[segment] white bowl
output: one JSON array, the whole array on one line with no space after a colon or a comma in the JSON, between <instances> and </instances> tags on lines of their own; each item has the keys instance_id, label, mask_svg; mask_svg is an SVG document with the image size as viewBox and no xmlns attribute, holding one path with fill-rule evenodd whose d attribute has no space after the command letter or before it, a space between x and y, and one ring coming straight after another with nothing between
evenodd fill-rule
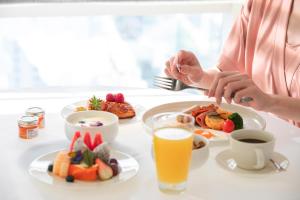
<instances>
[{"instance_id":1,"label":"white bowl","mask_svg":"<svg viewBox=\"0 0 300 200\"><path fill-rule=\"evenodd\" d=\"M194 134L194 141L203 141L205 144L205 146L198 149L196 149L192 150L192 156L191 165L191 169L195 169L201 167L207 160L209 156L209 140L204 137L200 135Z\"/></svg>"},{"instance_id":2,"label":"white bowl","mask_svg":"<svg viewBox=\"0 0 300 200\"><path fill-rule=\"evenodd\" d=\"M80 131L82 135L88 132L91 134L92 139L93 139L96 133L101 133L103 137L103 140L109 143L113 141L116 137L118 133L119 124L119 120L117 116L114 114L109 112L101 111L83 111L79 112L76 112L72 113L66 117L65 122L65 131L66 137L71 141L75 132ZM77 124L78 121L83 120L86 118L93 118L91 117L100 118L100 120L103 124L102 126L92 127L84 127Z\"/></svg>"}]
</instances>

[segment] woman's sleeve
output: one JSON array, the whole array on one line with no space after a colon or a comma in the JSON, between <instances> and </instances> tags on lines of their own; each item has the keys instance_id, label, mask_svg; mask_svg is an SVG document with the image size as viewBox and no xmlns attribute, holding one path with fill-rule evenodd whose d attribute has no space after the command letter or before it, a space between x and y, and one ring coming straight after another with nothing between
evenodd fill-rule
<instances>
[{"instance_id":1,"label":"woman's sleeve","mask_svg":"<svg viewBox=\"0 0 300 200\"><path fill-rule=\"evenodd\" d=\"M241 11L235 22L227 39L224 45L217 67L222 71L238 71L242 73L245 72L245 46L247 34L248 24L250 14L253 0L247 0L246 4L242 7Z\"/></svg>"}]
</instances>

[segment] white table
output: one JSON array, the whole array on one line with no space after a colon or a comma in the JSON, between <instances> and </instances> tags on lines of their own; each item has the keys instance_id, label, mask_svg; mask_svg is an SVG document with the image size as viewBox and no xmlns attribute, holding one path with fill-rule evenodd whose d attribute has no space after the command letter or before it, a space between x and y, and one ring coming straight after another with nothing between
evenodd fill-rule
<instances>
[{"instance_id":1,"label":"white table","mask_svg":"<svg viewBox=\"0 0 300 200\"><path fill-rule=\"evenodd\" d=\"M275 150L288 158L290 162L289 168L286 172L266 174L236 174L221 168L215 159L218 154L229 147L226 145L211 146L209 159L201 168L191 171L186 192L180 195L168 195L160 192L157 186L155 170L150 154L151 138L143 129L141 122L137 120L120 126L120 132L113 146L132 155L139 161L140 169L137 176L126 182L103 187L86 189L73 189L72 184L67 188L56 188L39 182L30 177L27 171L29 163L39 155L68 146L68 141L64 135L63 122L58 111L65 105L86 98L93 94L104 95L107 91L103 90L91 89L87 91L75 93L76 89L54 89L53 91L41 92L29 91L21 93L1 93L0 100L1 120L0 145L1 158L0 177L0 199L5 200L68 199L72 200L81 199L128 199L132 200L149 199L207 199L211 200L218 199L246 199L300 200L300 129L293 126L282 120L265 113L259 112L267 121L267 130L273 133L277 140ZM134 89L123 90L129 102L140 105L147 109L153 106L168 102L188 100L208 100L203 96L198 94L182 93L176 93L151 89L144 90ZM37 138L30 140L23 140L18 138L17 119L28 106L40 106L46 109L46 128Z\"/></svg>"}]
</instances>

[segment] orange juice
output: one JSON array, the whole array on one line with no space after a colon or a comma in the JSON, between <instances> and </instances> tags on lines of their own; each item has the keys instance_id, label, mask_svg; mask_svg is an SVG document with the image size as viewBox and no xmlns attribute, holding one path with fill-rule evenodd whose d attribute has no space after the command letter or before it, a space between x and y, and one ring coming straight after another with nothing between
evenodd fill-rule
<instances>
[{"instance_id":1,"label":"orange juice","mask_svg":"<svg viewBox=\"0 0 300 200\"><path fill-rule=\"evenodd\" d=\"M187 179L188 172L190 163L192 149L193 139L192 133L185 129L179 128L163 128L155 131L154 134L154 153L157 171L158 178L160 183L171 184L177 184L184 183Z\"/></svg>"}]
</instances>

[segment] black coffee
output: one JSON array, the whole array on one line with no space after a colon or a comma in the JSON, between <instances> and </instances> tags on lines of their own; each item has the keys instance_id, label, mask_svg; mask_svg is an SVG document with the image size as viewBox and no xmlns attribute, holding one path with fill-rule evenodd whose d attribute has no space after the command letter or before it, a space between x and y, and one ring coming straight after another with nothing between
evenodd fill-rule
<instances>
[{"instance_id":1,"label":"black coffee","mask_svg":"<svg viewBox=\"0 0 300 200\"><path fill-rule=\"evenodd\" d=\"M258 139L246 138L244 139L239 139L239 141L249 143L266 143L266 141Z\"/></svg>"}]
</instances>

